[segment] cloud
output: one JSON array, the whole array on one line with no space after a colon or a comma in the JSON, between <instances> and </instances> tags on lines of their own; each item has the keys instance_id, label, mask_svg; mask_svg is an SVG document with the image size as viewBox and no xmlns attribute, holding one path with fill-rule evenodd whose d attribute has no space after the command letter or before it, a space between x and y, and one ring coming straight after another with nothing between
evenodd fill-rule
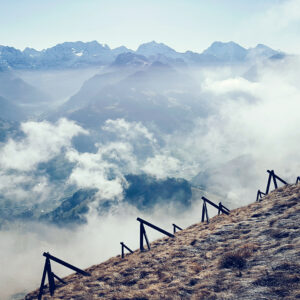
<instances>
[{"instance_id":1,"label":"cloud","mask_svg":"<svg viewBox=\"0 0 300 300\"><path fill-rule=\"evenodd\" d=\"M300 120L299 116L300 106L300 89L296 79L300 76L300 62L298 58L289 58L283 61L258 66L258 77L255 83L246 80L235 76L224 79L206 78L202 87L215 105L214 113L207 118L195 121L194 129L188 134L180 134L169 137L168 142L169 152L182 163L182 176L190 179L198 173L204 173L199 178L203 180L208 176L206 183L207 188L212 191L217 191L234 206L239 206L243 203L253 202L257 189L265 189L266 169L274 169L277 173L290 182L294 181L300 170L299 132ZM240 97L235 97L238 92Z\"/></svg>"},{"instance_id":2,"label":"cloud","mask_svg":"<svg viewBox=\"0 0 300 300\"><path fill-rule=\"evenodd\" d=\"M144 166L142 166L141 170L148 174L152 175L158 178L172 177L176 177L180 168L180 161L176 158L163 154L158 154L153 157L147 158L146 162L145 162Z\"/></svg>"},{"instance_id":3,"label":"cloud","mask_svg":"<svg viewBox=\"0 0 300 300\"><path fill-rule=\"evenodd\" d=\"M45 121L41 122L27 122L21 124L21 130L25 133L25 138L18 141L10 139L0 150L0 166L5 169L10 169L22 171L29 171L36 167L39 163L47 161L59 154L64 147L70 147L72 138L80 133L87 134L87 131L74 123L65 119L60 119L55 125Z\"/></svg>"},{"instance_id":4,"label":"cloud","mask_svg":"<svg viewBox=\"0 0 300 300\"><path fill-rule=\"evenodd\" d=\"M256 91L259 86L259 84L255 82L251 82L247 80L242 77L233 77L235 78L231 78L217 81L209 78L206 79L202 86L203 90L209 92L213 93L217 95L221 95L226 93L235 92L242 92L247 93L251 95L255 94Z\"/></svg>"},{"instance_id":5,"label":"cloud","mask_svg":"<svg viewBox=\"0 0 300 300\"><path fill-rule=\"evenodd\" d=\"M59 196L62 191L54 184L48 180L47 174L40 174L38 171L38 164L46 162L65 151L71 148L71 141L73 137L79 134L88 134L88 132L73 122L65 119L60 119L57 123L53 124L45 121L41 122L26 122L21 124L21 129L24 133L24 137L19 139L11 139L0 148L0 193L5 199L9 199L13 201L23 201L23 205L31 204L37 201L40 202L51 197Z\"/></svg>"},{"instance_id":6,"label":"cloud","mask_svg":"<svg viewBox=\"0 0 300 300\"><path fill-rule=\"evenodd\" d=\"M118 135L118 138L129 140L135 140L139 137L146 139L154 143L156 143L156 139L154 137L153 133L149 132L149 130L139 122L128 122L123 119L117 119L115 120L107 120L102 128L106 131L114 133Z\"/></svg>"},{"instance_id":7,"label":"cloud","mask_svg":"<svg viewBox=\"0 0 300 300\"><path fill-rule=\"evenodd\" d=\"M75 166L69 178L69 184L75 184L81 188L95 188L99 189L98 196L101 199L113 199L115 198L122 199L123 188L127 185L124 175L132 173L137 174L143 172L161 178L169 176L176 176L178 167L180 169L180 162L175 158L164 152L160 148L154 135L144 126L138 122L129 122L123 119L117 119L115 120L107 120L102 128L105 131L113 134L107 142L95 144L98 149L96 153L80 153L73 149L67 152L66 156Z\"/></svg>"},{"instance_id":8,"label":"cloud","mask_svg":"<svg viewBox=\"0 0 300 300\"><path fill-rule=\"evenodd\" d=\"M68 152L66 156L70 161L76 164L69 178L68 182L71 184L76 184L77 187L82 188L95 188L99 189L98 196L102 199L107 199L122 198L123 186L126 182L122 174L118 168L117 164L110 162L105 159L105 155L107 154L107 158L111 158L116 161L122 163L121 159L125 160L129 159L125 156L131 154L126 144L115 143L106 147L99 147L98 152L94 154L92 153L79 153L74 150Z\"/></svg>"},{"instance_id":9,"label":"cloud","mask_svg":"<svg viewBox=\"0 0 300 300\"><path fill-rule=\"evenodd\" d=\"M146 148L151 152L156 141L152 134L141 123L133 122L128 122L123 119L118 119L114 120L107 120L102 128L106 132L112 134L107 142L99 143L95 144L98 149L96 153L78 153L75 149L71 149L65 154L69 161L76 163L68 181L71 184L75 184L81 188L95 188L99 189L98 196L101 199L122 199L123 188L127 183L124 177L124 174L139 172L139 159L138 155L140 147Z\"/></svg>"}]
</instances>

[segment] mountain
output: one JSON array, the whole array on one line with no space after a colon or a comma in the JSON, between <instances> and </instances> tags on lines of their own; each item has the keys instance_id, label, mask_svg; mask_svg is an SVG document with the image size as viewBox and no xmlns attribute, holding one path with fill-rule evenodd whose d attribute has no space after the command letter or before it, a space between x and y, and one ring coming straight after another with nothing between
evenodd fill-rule
<instances>
[{"instance_id":1,"label":"mountain","mask_svg":"<svg viewBox=\"0 0 300 300\"><path fill-rule=\"evenodd\" d=\"M122 46L112 49L113 54L116 56L120 55L119 54L131 52L132 53L134 53L134 51L129 49L128 48L124 46Z\"/></svg>"},{"instance_id":2,"label":"mountain","mask_svg":"<svg viewBox=\"0 0 300 300\"><path fill-rule=\"evenodd\" d=\"M131 50L123 46L111 50L108 45L98 43L97 41L86 42L86 43L80 41L76 42L66 42L44 50L40 51L30 48L25 48L23 52L12 47L0 46L0 65L6 65L10 68L18 70L37 70L58 69L81 68L106 65L112 63L117 56L118 55L124 52L130 52Z\"/></svg>"},{"instance_id":3,"label":"mountain","mask_svg":"<svg viewBox=\"0 0 300 300\"><path fill-rule=\"evenodd\" d=\"M96 189L92 189L88 190L80 190L76 191L73 195L62 200L61 205L52 211L44 214L39 217L39 220L42 221L56 224L60 226L67 226L77 224L81 224L86 223L85 215L89 210L88 205L92 202L97 191Z\"/></svg>"},{"instance_id":4,"label":"mountain","mask_svg":"<svg viewBox=\"0 0 300 300\"><path fill-rule=\"evenodd\" d=\"M106 87L111 87L117 85L120 81L124 79L132 73L128 72L123 67L121 71L119 68L116 70L112 69L107 71L107 72L94 75L93 77L85 81L82 86L77 93L70 97L70 99L59 108L55 113L58 117L63 116L66 114L71 114L79 109L81 109L89 105L92 100L100 94L102 90ZM113 65L114 68L123 64L119 62Z\"/></svg>"},{"instance_id":5,"label":"mountain","mask_svg":"<svg viewBox=\"0 0 300 300\"><path fill-rule=\"evenodd\" d=\"M0 113L0 117L10 119L8 120L20 121L26 119L27 116L33 116L37 114L47 106L47 102L51 101L51 97L38 89L27 83L11 71L7 71L3 72L0 72L0 95L1 99L0 108L4 109Z\"/></svg>"},{"instance_id":6,"label":"mountain","mask_svg":"<svg viewBox=\"0 0 300 300\"><path fill-rule=\"evenodd\" d=\"M23 52L23 54L32 58L37 57L41 56L40 55L40 52L32 48L26 47Z\"/></svg>"},{"instance_id":7,"label":"mountain","mask_svg":"<svg viewBox=\"0 0 300 300\"><path fill-rule=\"evenodd\" d=\"M189 65L196 66L213 66L221 63L220 59L215 56L211 54L207 54L203 53L201 54L190 51L186 51L184 54L184 59Z\"/></svg>"},{"instance_id":8,"label":"mountain","mask_svg":"<svg viewBox=\"0 0 300 300\"><path fill-rule=\"evenodd\" d=\"M186 65L184 54L178 52L166 45L162 43L158 43L154 41L151 42L147 43L146 43L139 46L136 52L138 54L140 54L146 57L152 62L160 62L164 64L169 64L173 66L181 67L185 67Z\"/></svg>"},{"instance_id":9,"label":"mountain","mask_svg":"<svg viewBox=\"0 0 300 300\"><path fill-rule=\"evenodd\" d=\"M207 55L213 56L221 62L241 62L245 60L247 55L247 50L236 43L232 42L225 43L219 42L214 42L210 47L205 50L204 50L202 54Z\"/></svg>"},{"instance_id":10,"label":"mountain","mask_svg":"<svg viewBox=\"0 0 300 300\"><path fill-rule=\"evenodd\" d=\"M215 42L202 53L190 52L180 53L162 43L158 43L154 41L140 45L135 52L123 46L113 49L106 45L94 41L85 43L80 42L66 42L41 51L30 48L21 51L12 47L0 46L0 91L2 111L2 117L6 116L11 120L21 121L29 117L36 117L42 114L50 115L49 120L56 119L60 117L68 117L90 127L96 127L102 124L108 118L123 118L134 121L142 121L152 126L157 126L169 132L175 127L171 123L189 124L192 116L206 114L209 105L205 106L203 101L199 101L199 89L188 74L186 66L204 67L243 64L248 68L254 66L245 76L246 78L254 70L257 61L266 60L272 61L285 58L285 54L274 50L264 45L260 44L254 48L246 49L233 42L226 43ZM185 116L180 112L180 108L184 110ZM156 117L152 120L151 113Z\"/></svg>"},{"instance_id":11,"label":"mountain","mask_svg":"<svg viewBox=\"0 0 300 300\"><path fill-rule=\"evenodd\" d=\"M124 260L118 255L98 265L92 266L85 270L91 274L87 277L77 274L73 274L64 278L66 285L58 283L53 299L190 299L230 299L234 300L243 299L296 299L300 298L300 265L299 261L300 233L299 221L300 213L300 204L299 200L300 188L299 184L285 186L274 191L260 201L238 209L232 210L228 216L223 214L211 218L209 223L198 223L176 233L174 237L165 237L150 243L152 250L146 251L135 250L133 254L126 254ZM25 296L25 300L37 299L38 289ZM48 289L44 288L45 297L49 297ZM146 231L151 230L145 225ZM67 261L67 252L65 257Z\"/></svg>"},{"instance_id":12,"label":"mountain","mask_svg":"<svg viewBox=\"0 0 300 300\"><path fill-rule=\"evenodd\" d=\"M162 206L171 204L177 206L182 210L187 209L191 204L192 192L190 183L186 180L181 178L174 178L158 179L154 177L144 174L140 175L134 175L130 174L125 176L126 179L129 184L128 188L125 189L125 195L124 201L136 207L140 210L148 210L153 208L158 205Z\"/></svg>"},{"instance_id":13,"label":"mountain","mask_svg":"<svg viewBox=\"0 0 300 300\"><path fill-rule=\"evenodd\" d=\"M0 65L5 65L8 67L4 69L10 68L15 69L31 68L31 58L19 50L12 47L4 46L0 45Z\"/></svg>"},{"instance_id":14,"label":"mountain","mask_svg":"<svg viewBox=\"0 0 300 300\"><path fill-rule=\"evenodd\" d=\"M15 104L24 104L22 105L28 104L44 102L49 100L49 96L46 95L31 85L27 83L12 72L0 72L0 95L5 98L11 101Z\"/></svg>"},{"instance_id":15,"label":"mountain","mask_svg":"<svg viewBox=\"0 0 300 300\"><path fill-rule=\"evenodd\" d=\"M163 55L167 57L174 58L180 58L181 56L181 54L177 52L173 49L166 45L162 43L158 43L154 41L151 42L142 44L138 47L138 48L136 52L138 54L143 55L147 57L155 56L159 55Z\"/></svg>"},{"instance_id":16,"label":"mountain","mask_svg":"<svg viewBox=\"0 0 300 300\"><path fill-rule=\"evenodd\" d=\"M281 52L276 51L269 47L262 44L258 44L255 48L249 48L247 52L247 57L248 59L263 58L270 58L275 55L279 54Z\"/></svg>"},{"instance_id":17,"label":"mountain","mask_svg":"<svg viewBox=\"0 0 300 300\"><path fill-rule=\"evenodd\" d=\"M110 65L113 67L127 67L131 66L138 67L143 66L149 64L149 61L145 56L137 54L130 52L126 52L118 55L114 62Z\"/></svg>"},{"instance_id":18,"label":"mountain","mask_svg":"<svg viewBox=\"0 0 300 300\"><path fill-rule=\"evenodd\" d=\"M9 69L20 70L56 70L83 68L111 65L120 54L130 53L143 56L152 62L157 61L167 64L171 64L175 66L197 65L228 64L251 60L264 59L284 53L272 49L259 43L255 48L246 49L231 41L226 43L220 42L214 42L211 46L201 53L197 53L189 51L181 53L162 43L152 42L141 44L136 51L131 50L123 46L112 49L107 45L98 43L97 41L85 42L77 41L79 42L68 42L62 43L50 48L39 51L31 48L27 48L21 51L12 47L0 46L0 71Z\"/></svg>"},{"instance_id":19,"label":"mountain","mask_svg":"<svg viewBox=\"0 0 300 300\"><path fill-rule=\"evenodd\" d=\"M106 73L97 75L85 82L80 91L72 97L61 107L49 117L52 120L61 117L65 117L76 121L85 127L99 129L107 119L112 119L123 118L129 121L135 121L140 122L151 127L156 127L163 131L170 132L176 128L188 126L191 124L192 116L206 116L210 106L207 100L199 101L199 89L196 83L191 77L169 65L158 62L149 63L143 58L134 54L125 55L121 54L117 60L119 64L135 61L142 62L134 66L131 63L131 68L118 68Z\"/></svg>"},{"instance_id":20,"label":"mountain","mask_svg":"<svg viewBox=\"0 0 300 300\"><path fill-rule=\"evenodd\" d=\"M112 62L115 57L112 52L109 46L100 44L96 41L95 41L85 43L81 42L67 42L60 44L48 49L42 51L39 58L38 57L37 66L40 68L58 68L56 69L85 67L91 65L104 65Z\"/></svg>"},{"instance_id":21,"label":"mountain","mask_svg":"<svg viewBox=\"0 0 300 300\"><path fill-rule=\"evenodd\" d=\"M13 121L20 121L24 119L25 117L25 116L21 109L16 105L12 103L8 100L0 96L0 119L4 120ZM1 137L0 139L1 141Z\"/></svg>"},{"instance_id":22,"label":"mountain","mask_svg":"<svg viewBox=\"0 0 300 300\"><path fill-rule=\"evenodd\" d=\"M145 174L137 175L130 174L125 176L128 186L124 188L124 202L129 204L135 207L141 211L151 210L158 205L163 206L171 204L181 210L187 209L191 205L192 191L190 183L183 179L177 178L155 179L157 178ZM86 222L86 215L89 210L90 203L96 200L97 189L82 189L61 200L61 204L53 210L40 216L38 220L62 226L68 226L76 224L81 224ZM119 205L113 200L107 200L100 203L98 209L100 215L107 213L114 205Z\"/></svg>"}]
</instances>

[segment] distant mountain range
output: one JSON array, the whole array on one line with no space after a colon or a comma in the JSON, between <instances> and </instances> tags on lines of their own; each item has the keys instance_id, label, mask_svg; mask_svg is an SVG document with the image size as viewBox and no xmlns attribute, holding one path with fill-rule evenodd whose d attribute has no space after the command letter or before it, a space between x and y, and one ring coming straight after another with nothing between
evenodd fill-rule
<instances>
[{"instance_id":1,"label":"distant mountain range","mask_svg":"<svg viewBox=\"0 0 300 300\"><path fill-rule=\"evenodd\" d=\"M31 48L27 48L21 51L12 47L4 46L0 46L0 71L12 69L17 70L36 70L55 69L80 68L94 66L103 66L113 64L119 64L124 65L127 59L134 59L136 64L142 61L159 61L163 63L171 63L179 65L210 65L232 63L239 63L253 60L269 58L281 58L284 54L259 43L255 48L246 49L233 42L214 42L211 46L201 53L189 51L182 53L176 51L163 43L158 43L154 41L140 45L136 51L131 50L123 46L113 49L107 45L98 43L97 41L85 42L77 42L66 42L44 50L38 51Z\"/></svg>"},{"instance_id":2,"label":"distant mountain range","mask_svg":"<svg viewBox=\"0 0 300 300\"><path fill-rule=\"evenodd\" d=\"M166 132L171 132L176 128L191 125L195 117L202 117L207 115L210 109L210 102L208 98L203 96L195 79L186 67L197 68L228 66L244 66L241 76L246 72L248 77L255 76L257 62L265 62L284 58L286 54L272 49L264 45L260 44L253 48L246 49L233 42L224 43L220 42L215 42L201 54L189 51L181 53L162 43L151 42L140 45L136 51L131 50L123 46L114 49L95 41L86 43L80 42L67 42L42 51L26 48L23 52L12 47L0 46L0 119L11 121L22 121L32 118L46 119L54 121L62 117L74 120L86 128L92 128L98 131L107 119L123 118L129 121L139 121L153 130L157 128ZM73 86L73 92L63 97L63 105L55 106L56 96L50 93L49 86L58 91L61 86ZM85 73L82 71L95 70L93 73L79 80L79 73ZM48 81L54 77L55 85Z\"/></svg>"}]
</instances>

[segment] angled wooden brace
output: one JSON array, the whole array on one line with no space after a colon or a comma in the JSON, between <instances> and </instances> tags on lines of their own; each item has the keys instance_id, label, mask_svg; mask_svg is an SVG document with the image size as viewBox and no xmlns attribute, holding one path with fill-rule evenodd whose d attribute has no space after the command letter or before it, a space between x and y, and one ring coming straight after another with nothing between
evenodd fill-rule
<instances>
[{"instance_id":1,"label":"angled wooden brace","mask_svg":"<svg viewBox=\"0 0 300 300\"><path fill-rule=\"evenodd\" d=\"M176 229L181 230L183 229L181 228L175 224L171 224L173 225L173 233L175 234L176 233Z\"/></svg>"},{"instance_id":2,"label":"angled wooden brace","mask_svg":"<svg viewBox=\"0 0 300 300\"><path fill-rule=\"evenodd\" d=\"M120 242L121 246L121 257L124 258L124 249L127 249L132 255L133 251L122 242Z\"/></svg>"}]
</instances>

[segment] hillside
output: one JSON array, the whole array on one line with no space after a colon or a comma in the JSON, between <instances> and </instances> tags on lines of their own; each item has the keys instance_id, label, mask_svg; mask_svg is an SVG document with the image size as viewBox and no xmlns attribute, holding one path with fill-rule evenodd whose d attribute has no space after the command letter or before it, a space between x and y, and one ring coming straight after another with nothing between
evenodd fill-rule
<instances>
[{"instance_id":1,"label":"hillside","mask_svg":"<svg viewBox=\"0 0 300 300\"><path fill-rule=\"evenodd\" d=\"M86 271L91 273L90 277L74 274L63 279L69 284L64 286L59 283L53 298L48 295L48 288L43 299L250 299L295 299L300 298L300 234L299 226L300 206L300 184L285 186L274 191L260 201L232 211L229 216L224 215L216 216L210 220L209 224L199 223L177 233L175 238L162 238L151 243L151 250L142 253L138 250L122 259L119 255L101 264L90 267ZM37 299L38 289L25 297L26 300ZM202 215L199 211L199 220Z\"/></svg>"}]
</instances>

